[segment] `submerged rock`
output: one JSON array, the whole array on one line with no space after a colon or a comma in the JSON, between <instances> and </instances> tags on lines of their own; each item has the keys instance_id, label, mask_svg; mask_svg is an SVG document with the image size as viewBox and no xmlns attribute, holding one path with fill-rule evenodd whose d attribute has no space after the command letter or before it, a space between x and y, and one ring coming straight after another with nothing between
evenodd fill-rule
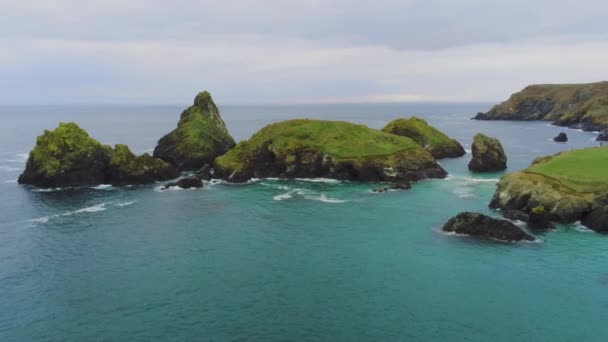
<instances>
[{"instance_id":1,"label":"submerged rock","mask_svg":"<svg viewBox=\"0 0 608 342\"><path fill-rule=\"evenodd\" d=\"M556 142L567 142L568 140L567 134L563 132L560 132L557 136L552 139Z\"/></svg>"},{"instance_id":2,"label":"submerged rock","mask_svg":"<svg viewBox=\"0 0 608 342\"><path fill-rule=\"evenodd\" d=\"M588 131L596 131L608 128L608 81L594 83L582 84L554 84L532 85L525 88L521 91L514 94L506 101L495 106L486 113L478 113L475 119L482 120L540 120L553 121L555 125L579 128Z\"/></svg>"},{"instance_id":3,"label":"submerged rock","mask_svg":"<svg viewBox=\"0 0 608 342\"><path fill-rule=\"evenodd\" d=\"M365 126L346 122L298 119L276 123L266 126L255 134L248 140L241 142L233 149L226 154L216 159L214 165L215 175L232 182L244 182L252 178L278 177L283 178L327 178L357 181L393 182L398 183L415 181L427 178L444 178L447 174L437 163L431 154L410 139L371 129Z\"/></svg>"},{"instance_id":4,"label":"submerged rock","mask_svg":"<svg viewBox=\"0 0 608 342\"><path fill-rule=\"evenodd\" d=\"M512 223L506 220L495 219L482 214L469 212L463 212L452 218L442 227L443 231L450 232L484 238L493 239L510 242L521 241L532 241L536 240L534 236L529 235L520 228Z\"/></svg>"},{"instance_id":5,"label":"submerged rock","mask_svg":"<svg viewBox=\"0 0 608 342\"><path fill-rule=\"evenodd\" d=\"M82 186L104 184L124 185L129 184L145 184L176 177L177 173L175 169L161 160L155 159L146 154L137 157L124 145L117 145L114 150L110 146L104 145L89 136L87 132L74 123L62 123L53 131L45 130L44 134L38 137L35 147L30 153L24 172L19 176L18 183L27 184L42 188Z\"/></svg>"},{"instance_id":6,"label":"submerged rock","mask_svg":"<svg viewBox=\"0 0 608 342\"><path fill-rule=\"evenodd\" d=\"M397 119L392 121L383 128L382 131L410 138L426 149L437 159L462 157L467 153L459 142L449 137L434 127L429 125L425 120L415 117L409 119Z\"/></svg>"},{"instance_id":7,"label":"submerged rock","mask_svg":"<svg viewBox=\"0 0 608 342\"><path fill-rule=\"evenodd\" d=\"M505 170L507 167L507 159L501 143L496 139L479 133L475 135L472 147L472 159L468 165L469 170L476 172L496 172Z\"/></svg>"},{"instance_id":8,"label":"submerged rock","mask_svg":"<svg viewBox=\"0 0 608 342\"><path fill-rule=\"evenodd\" d=\"M391 190L407 190L412 188L411 183L398 183L396 184L392 184L384 187L376 188L372 189L372 192L377 193L382 193L387 192Z\"/></svg>"},{"instance_id":9,"label":"submerged rock","mask_svg":"<svg viewBox=\"0 0 608 342\"><path fill-rule=\"evenodd\" d=\"M203 187L203 183L202 179L196 176L189 176L179 179L178 181L169 183L162 187L163 190L165 190L172 187L179 187L183 189L197 188L201 188Z\"/></svg>"},{"instance_id":10,"label":"submerged rock","mask_svg":"<svg viewBox=\"0 0 608 342\"><path fill-rule=\"evenodd\" d=\"M217 107L213 101L209 92L205 91L198 94L195 99L194 104L184 111L181 115L177 128L160 139L153 153L154 157L164 160L180 170L197 170L206 164L212 164L216 157L222 155L235 146L234 140L229 134Z\"/></svg>"}]
</instances>

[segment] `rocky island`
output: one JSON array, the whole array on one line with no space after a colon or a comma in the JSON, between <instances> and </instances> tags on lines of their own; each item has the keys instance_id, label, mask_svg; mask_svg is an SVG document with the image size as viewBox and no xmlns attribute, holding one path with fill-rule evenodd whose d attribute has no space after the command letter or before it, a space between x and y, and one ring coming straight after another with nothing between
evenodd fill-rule
<instances>
[{"instance_id":1,"label":"rocky island","mask_svg":"<svg viewBox=\"0 0 608 342\"><path fill-rule=\"evenodd\" d=\"M38 137L34 149L30 152L24 172L19 176L18 183L27 184L42 188L67 187L104 184L122 185L131 184L144 184L171 179L177 177L177 170L166 162L146 154L139 156L134 155L126 145L116 145L114 149L107 145L103 145L89 136L87 132L74 123L62 123L53 131L45 130L44 134Z\"/></svg>"},{"instance_id":2,"label":"rocky island","mask_svg":"<svg viewBox=\"0 0 608 342\"><path fill-rule=\"evenodd\" d=\"M594 83L582 84L553 84L531 85L514 94L506 101L495 106L489 111L485 113L479 113L473 118L479 120L524 120L528 121L537 120L551 121L556 125L582 129L586 131L599 131L608 128L608 81Z\"/></svg>"},{"instance_id":3,"label":"rocky island","mask_svg":"<svg viewBox=\"0 0 608 342\"><path fill-rule=\"evenodd\" d=\"M152 155L169 163L181 171L190 170L198 170L206 164L212 164L216 157L222 155L235 146L235 141L229 134L220 113L209 92L205 91L198 94L194 100L194 104L182 112L177 128L161 138Z\"/></svg>"},{"instance_id":4,"label":"rocky island","mask_svg":"<svg viewBox=\"0 0 608 342\"><path fill-rule=\"evenodd\" d=\"M478 132L474 137L472 145L472 158L468 165L469 170L475 172L497 172L505 170L507 167L507 158L503 148L499 140L495 138L492 138Z\"/></svg>"},{"instance_id":5,"label":"rocky island","mask_svg":"<svg viewBox=\"0 0 608 342\"><path fill-rule=\"evenodd\" d=\"M514 224L506 220L496 219L482 214L469 212L463 212L448 220L442 229L443 231L472 236L481 238L498 240L507 242L530 241L536 240L536 238L530 235Z\"/></svg>"},{"instance_id":6,"label":"rocky island","mask_svg":"<svg viewBox=\"0 0 608 342\"><path fill-rule=\"evenodd\" d=\"M408 119L397 119L392 121L385 126L382 131L410 138L430 152L436 159L451 158L463 157L466 153L461 144L457 141L452 139L442 132L428 124L425 120L416 117L412 117Z\"/></svg>"},{"instance_id":7,"label":"rocky island","mask_svg":"<svg viewBox=\"0 0 608 342\"><path fill-rule=\"evenodd\" d=\"M310 178L321 177L357 181L381 181L401 183L430 178L443 178L448 174L437 163L430 153L410 138L394 135L349 122L297 119L272 124L261 129L248 140L240 142L235 148L215 160L215 175L232 182L244 182L252 178L278 177L285 178Z\"/></svg>"},{"instance_id":8,"label":"rocky island","mask_svg":"<svg viewBox=\"0 0 608 342\"><path fill-rule=\"evenodd\" d=\"M517 210L536 218L535 221L541 220L543 215L546 221L551 221L567 223L580 221L589 228L599 232L608 233L608 171L608 147L598 147L561 152L555 155L536 159L527 169L503 176L497 185L497 188L489 207L504 210Z\"/></svg>"}]
</instances>

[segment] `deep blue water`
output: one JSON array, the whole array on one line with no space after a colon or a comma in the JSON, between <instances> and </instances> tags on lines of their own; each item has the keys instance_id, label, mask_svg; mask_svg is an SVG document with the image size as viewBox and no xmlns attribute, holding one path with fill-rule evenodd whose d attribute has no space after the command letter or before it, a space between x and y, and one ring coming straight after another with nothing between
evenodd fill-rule
<instances>
[{"instance_id":1,"label":"deep blue water","mask_svg":"<svg viewBox=\"0 0 608 342\"><path fill-rule=\"evenodd\" d=\"M152 151L157 139L174 127L183 107L59 106L0 106L0 341L146 341L153 340L352 341L608 341L608 239L576 225L560 226L558 231L539 235L540 243L498 244L442 234L438 229L451 216L463 210L492 213L487 207L499 174L473 175L465 168L470 156L440 162L450 173L449 179L420 182L408 191L372 195L373 184L327 182L262 180L246 185L208 184L201 190L158 191L158 185L119 188L103 187L40 192L15 183L36 136L64 121L76 121L94 137L105 143L128 143L135 152ZM389 104L385 105L227 106L220 108L231 133L240 141L268 123L288 118L303 117L355 121L378 129L392 119L418 114L468 147L476 131L500 138L507 152L510 172L526 167L535 157L577 147L595 146L594 133L566 130L571 141L561 145L549 140L563 129L543 123L469 121L472 114L489 108L490 104Z\"/></svg>"}]
</instances>

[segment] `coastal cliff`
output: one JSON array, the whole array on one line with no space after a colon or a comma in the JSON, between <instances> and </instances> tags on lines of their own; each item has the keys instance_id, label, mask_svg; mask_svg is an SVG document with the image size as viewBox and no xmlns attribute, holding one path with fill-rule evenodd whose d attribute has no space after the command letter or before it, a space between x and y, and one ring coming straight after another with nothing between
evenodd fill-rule
<instances>
[{"instance_id":1,"label":"coastal cliff","mask_svg":"<svg viewBox=\"0 0 608 342\"><path fill-rule=\"evenodd\" d=\"M594 83L582 84L559 84L531 85L512 95L508 100L497 105L485 113L479 113L473 118L479 120L522 120L529 121L538 120L551 121L556 125L582 129L588 131L599 131L608 128L608 81Z\"/></svg>"},{"instance_id":2,"label":"coastal cliff","mask_svg":"<svg viewBox=\"0 0 608 342\"><path fill-rule=\"evenodd\" d=\"M538 158L527 169L503 176L497 185L496 189L489 207L503 210L517 210L527 214L541 214L549 220L558 222L569 223L580 220L590 228L602 232L608 232L608 219L607 215L608 195L608 147L597 147L563 152L552 156Z\"/></svg>"},{"instance_id":3,"label":"coastal cliff","mask_svg":"<svg viewBox=\"0 0 608 342\"><path fill-rule=\"evenodd\" d=\"M448 174L437 163L431 154L411 139L368 128L367 126L339 121L296 119L272 124L261 129L248 140L241 142L226 154L216 159L214 164L216 176L235 182L243 182L253 178L275 177L288 178L310 178L321 177L345 180L364 181L408 182L429 178L443 178Z\"/></svg>"}]
</instances>

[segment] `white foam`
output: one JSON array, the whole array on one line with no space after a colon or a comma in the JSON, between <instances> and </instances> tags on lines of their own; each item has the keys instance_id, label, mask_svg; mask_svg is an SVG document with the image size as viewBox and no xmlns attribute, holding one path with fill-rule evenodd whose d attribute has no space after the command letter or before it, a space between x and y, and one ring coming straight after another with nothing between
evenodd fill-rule
<instances>
[{"instance_id":1,"label":"white foam","mask_svg":"<svg viewBox=\"0 0 608 342\"><path fill-rule=\"evenodd\" d=\"M467 154L471 154L473 152L469 149L465 149L465 151Z\"/></svg>"},{"instance_id":2,"label":"white foam","mask_svg":"<svg viewBox=\"0 0 608 342\"><path fill-rule=\"evenodd\" d=\"M59 191L63 190L63 188L38 188L31 190L34 192L52 192Z\"/></svg>"},{"instance_id":3,"label":"white foam","mask_svg":"<svg viewBox=\"0 0 608 342\"><path fill-rule=\"evenodd\" d=\"M581 232L588 233L595 233L594 231L590 229L585 226L579 221L578 221L574 223L574 230Z\"/></svg>"},{"instance_id":4,"label":"white foam","mask_svg":"<svg viewBox=\"0 0 608 342\"><path fill-rule=\"evenodd\" d=\"M499 181L499 179L497 178L480 178L464 177L464 180L468 183L474 184L479 183L495 183Z\"/></svg>"},{"instance_id":5,"label":"white foam","mask_svg":"<svg viewBox=\"0 0 608 342\"><path fill-rule=\"evenodd\" d=\"M38 218L29 220L29 222L40 223L47 223L49 221L49 217L40 217L42 218Z\"/></svg>"},{"instance_id":6,"label":"white foam","mask_svg":"<svg viewBox=\"0 0 608 342\"><path fill-rule=\"evenodd\" d=\"M129 202L117 203L114 205L118 207L123 207L131 205L135 203L137 201L127 201Z\"/></svg>"},{"instance_id":7,"label":"white foam","mask_svg":"<svg viewBox=\"0 0 608 342\"><path fill-rule=\"evenodd\" d=\"M322 178L295 178L295 180L302 181L317 183L339 183L343 181L341 181L336 179Z\"/></svg>"},{"instance_id":8,"label":"white foam","mask_svg":"<svg viewBox=\"0 0 608 342\"><path fill-rule=\"evenodd\" d=\"M273 200L278 201L286 200L292 198L292 196L289 192L287 193L282 194L274 196L273 195Z\"/></svg>"},{"instance_id":9,"label":"white foam","mask_svg":"<svg viewBox=\"0 0 608 342\"><path fill-rule=\"evenodd\" d=\"M114 187L110 184L101 184L90 188L97 190L108 190L113 188Z\"/></svg>"},{"instance_id":10,"label":"white foam","mask_svg":"<svg viewBox=\"0 0 608 342\"><path fill-rule=\"evenodd\" d=\"M303 197L310 200L312 200L319 201L327 203L344 203L348 201L344 200L343 200L331 198L326 197L324 194L319 195L321 196L313 196L307 195Z\"/></svg>"},{"instance_id":11,"label":"white foam","mask_svg":"<svg viewBox=\"0 0 608 342\"><path fill-rule=\"evenodd\" d=\"M107 210L108 209L104 206L107 205L104 203L103 203L89 207L84 208L76 211L73 213L81 213L85 212L90 213Z\"/></svg>"}]
</instances>

